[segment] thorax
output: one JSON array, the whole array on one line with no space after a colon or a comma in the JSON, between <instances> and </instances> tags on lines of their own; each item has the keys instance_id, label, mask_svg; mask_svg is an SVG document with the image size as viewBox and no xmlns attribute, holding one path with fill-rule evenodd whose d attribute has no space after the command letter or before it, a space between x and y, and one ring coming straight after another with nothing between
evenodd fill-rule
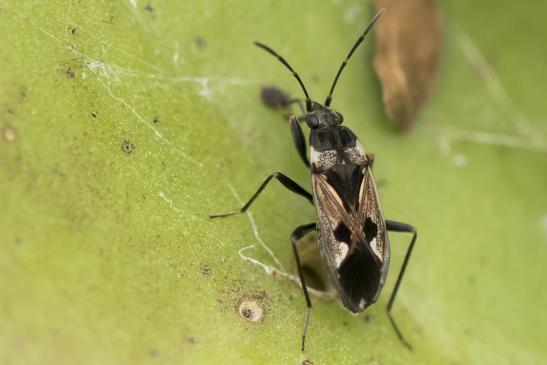
<instances>
[{"instance_id":1,"label":"thorax","mask_svg":"<svg viewBox=\"0 0 547 365\"><path fill-rule=\"evenodd\" d=\"M348 164L361 166L367 164L368 160L365 150L355 135L349 128L342 126L333 126L325 128L312 129L310 133L310 157L313 173L323 173L329 170L336 165L344 164Z\"/></svg>"}]
</instances>

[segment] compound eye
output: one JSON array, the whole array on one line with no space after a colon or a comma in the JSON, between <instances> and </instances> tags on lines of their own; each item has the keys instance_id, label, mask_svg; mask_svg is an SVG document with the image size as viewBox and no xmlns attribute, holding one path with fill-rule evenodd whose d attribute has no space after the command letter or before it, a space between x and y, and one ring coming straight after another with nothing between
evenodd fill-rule
<instances>
[{"instance_id":1,"label":"compound eye","mask_svg":"<svg viewBox=\"0 0 547 365\"><path fill-rule=\"evenodd\" d=\"M338 112L335 111L336 116L339 123L341 124L343 122L344 118L342 114Z\"/></svg>"},{"instance_id":2,"label":"compound eye","mask_svg":"<svg viewBox=\"0 0 547 365\"><path fill-rule=\"evenodd\" d=\"M313 128L317 128L319 125L319 118L314 114L307 114L305 117L305 119L309 127L313 129Z\"/></svg>"}]
</instances>

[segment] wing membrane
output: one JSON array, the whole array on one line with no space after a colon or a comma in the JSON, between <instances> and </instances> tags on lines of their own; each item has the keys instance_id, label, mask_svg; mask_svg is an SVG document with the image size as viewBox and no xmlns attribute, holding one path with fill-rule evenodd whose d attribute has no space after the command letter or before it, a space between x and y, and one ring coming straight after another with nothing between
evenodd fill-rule
<instances>
[{"instance_id":1,"label":"wing membrane","mask_svg":"<svg viewBox=\"0 0 547 365\"><path fill-rule=\"evenodd\" d=\"M379 203L373 178L369 168L351 164L339 164L323 174L313 174L313 185L319 224L319 237L322 255L328 264L329 274L339 293L345 306L355 312L359 312L376 301L385 278L389 261L389 246L385 232L385 224Z\"/></svg>"}]
</instances>

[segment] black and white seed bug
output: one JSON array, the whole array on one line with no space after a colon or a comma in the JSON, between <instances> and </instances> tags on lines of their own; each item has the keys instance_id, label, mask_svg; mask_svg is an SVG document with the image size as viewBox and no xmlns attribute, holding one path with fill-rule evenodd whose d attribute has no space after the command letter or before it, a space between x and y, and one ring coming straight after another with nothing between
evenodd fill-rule
<instances>
[{"instance_id":1,"label":"black and white seed bug","mask_svg":"<svg viewBox=\"0 0 547 365\"><path fill-rule=\"evenodd\" d=\"M383 9L376 14L352 48L338 70L325 103L321 104L311 100L302 80L285 59L267 46L259 42L255 44L277 58L289 70L299 83L305 95L305 100L290 100L289 103L299 103L303 116L290 115L291 134L299 155L311 173L313 194L307 191L291 179L280 172L274 172L267 177L245 205L238 211L208 216L212 218L225 217L246 212L270 181L274 178L291 191L309 200L316 207L317 221L297 227L292 234L290 239L308 309L302 339L302 351L304 351L306 335L312 306L303 274L296 244L298 240L311 231L317 230L321 255L332 282L339 294L343 304L350 312L359 313L377 301L386 280L390 259L390 247L387 231L413 233L412 238L387 306L387 314L400 340L410 348L392 317L391 310L417 238L417 230L411 225L384 219L372 171L373 157L367 153L353 132L342 124L343 115L330 108L333 92L340 75L355 51L383 13ZM304 121L310 129L308 157L304 135L300 125Z\"/></svg>"}]
</instances>

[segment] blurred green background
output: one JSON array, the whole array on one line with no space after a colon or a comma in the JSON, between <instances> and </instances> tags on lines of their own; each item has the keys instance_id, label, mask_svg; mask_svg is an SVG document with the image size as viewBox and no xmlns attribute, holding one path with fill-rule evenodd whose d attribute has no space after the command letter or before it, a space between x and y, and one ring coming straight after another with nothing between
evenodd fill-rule
<instances>
[{"instance_id":1,"label":"blurred green background","mask_svg":"<svg viewBox=\"0 0 547 365\"><path fill-rule=\"evenodd\" d=\"M547 2L440 1L445 23L443 59L437 91L409 134L400 137L383 115L380 85L372 69L373 36L357 54L339 83L333 103L369 151L376 154L375 171L386 217L415 224L420 235L393 313L415 350L411 352L401 346L385 314L385 305L410 237L392 233L392 268L384 294L364 315L353 316L337 301L315 299L306 353L299 350L305 305L300 289L287 279L272 276L238 255L242 248L255 245L242 253L266 265L277 265L264 246L269 247L285 268L290 268L291 254L288 237L294 227L315 220L313 208L275 183L260 197L249 216L209 222L206 214L236 209L269 173L278 169L308 187L309 178L292 145L288 126L278 114L264 107L258 96L263 85L275 84L299 96L299 86L275 60L252 46L252 40L261 39L287 57L301 74L314 99L323 100L338 65L374 11L371 1L141 1L0 1L0 364L299 364L307 360L316 364L547 364L545 283L547 251L546 62ZM240 316L237 306L244 300L254 302L264 310L262 320L251 323Z\"/></svg>"}]
</instances>

